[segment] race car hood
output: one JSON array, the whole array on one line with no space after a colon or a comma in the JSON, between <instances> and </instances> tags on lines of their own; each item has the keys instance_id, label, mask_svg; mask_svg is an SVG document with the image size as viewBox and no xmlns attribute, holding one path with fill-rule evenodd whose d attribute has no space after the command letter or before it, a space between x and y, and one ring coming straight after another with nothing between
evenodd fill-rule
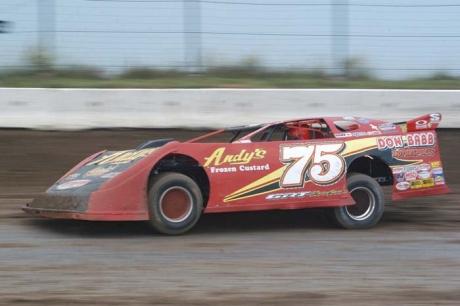
<instances>
[{"instance_id":1,"label":"race car hood","mask_svg":"<svg viewBox=\"0 0 460 306\"><path fill-rule=\"evenodd\" d=\"M115 177L125 170L152 153L173 140L172 138L167 138L165 139L161 139L148 141L142 144L135 149L120 151L103 151L90 156L72 169L56 182L50 189L53 190L66 190L79 188L88 184L101 184Z\"/></svg>"},{"instance_id":2,"label":"race car hood","mask_svg":"<svg viewBox=\"0 0 460 306\"><path fill-rule=\"evenodd\" d=\"M105 151L92 160L82 165L76 170L60 179L57 183L52 186L51 189L56 190L68 190L82 187L88 184L103 183L115 177L128 168L132 166L143 158L149 155L159 148L148 148L150 149L118 151Z\"/></svg>"}]
</instances>

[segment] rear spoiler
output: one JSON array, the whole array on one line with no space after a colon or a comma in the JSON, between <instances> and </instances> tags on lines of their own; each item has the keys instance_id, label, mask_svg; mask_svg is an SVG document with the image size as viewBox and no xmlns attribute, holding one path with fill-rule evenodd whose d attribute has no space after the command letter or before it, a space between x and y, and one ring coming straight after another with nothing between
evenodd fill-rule
<instances>
[{"instance_id":1,"label":"rear spoiler","mask_svg":"<svg viewBox=\"0 0 460 306\"><path fill-rule=\"evenodd\" d=\"M402 122L397 122L393 124L401 126L404 131L404 127L407 129L406 132L410 132L428 130L432 130L436 129L441 121L442 117L443 116L439 113L430 113L432 114L427 114L417 118Z\"/></svg>"}]
</instances>

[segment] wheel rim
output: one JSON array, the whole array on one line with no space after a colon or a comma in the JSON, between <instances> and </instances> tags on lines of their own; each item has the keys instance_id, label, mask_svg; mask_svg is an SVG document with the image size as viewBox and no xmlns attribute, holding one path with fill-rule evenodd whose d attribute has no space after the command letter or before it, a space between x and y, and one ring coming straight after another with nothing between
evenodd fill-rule
<instances>
[{"instance_id":1,"label":"wheel rim","mask_svg":"<svg viewBox=\"0 0 460 306\"><path fill-rule=\"evenodd\" d=\"M170 222L177 223L181 222L188 218L191 215L193 206L192 204L193 202L192 196L190 192L184 188L180 187L172 187L164 191L159 201L160 205L160 212L163 218Z\"/></svg>"},{"instance_id":2,"label":"wheel rim","mask_svg":"<svg viewBox=\"0 0 460 306\"><path fill-rule=\"evenodd\" d=\"M376 203L374 194L367 188L363 187L357 187L350 191L351 196L352 196L356 203L355 205L345 206L345 210L349 217L357 221L365 220L372 214L375 209Z\"/></svg>"}]
</instances>

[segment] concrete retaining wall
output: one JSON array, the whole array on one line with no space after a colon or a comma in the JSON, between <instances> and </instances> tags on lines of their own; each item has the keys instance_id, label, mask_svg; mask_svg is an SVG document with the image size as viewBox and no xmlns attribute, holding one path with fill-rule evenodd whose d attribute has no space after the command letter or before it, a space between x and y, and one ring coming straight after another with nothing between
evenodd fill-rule
<instances>
[{"instance_id":1,"label":"concrete retaining wall","mask_svg":"<svg viewBox=\"0 0 460 306\"><path fill-rule=\"evenodd\" d=\"M55 129L62 130L117 127L146 128L214 128L305 117L328 116L359 116L391 121L400 121L410 119L431 112L442 112L443 118L440 128L460 128L460 91L454 90L359 90L323 89L64 89L0 88L0 127L9 128Z\"/></svg>"}]
</instances>

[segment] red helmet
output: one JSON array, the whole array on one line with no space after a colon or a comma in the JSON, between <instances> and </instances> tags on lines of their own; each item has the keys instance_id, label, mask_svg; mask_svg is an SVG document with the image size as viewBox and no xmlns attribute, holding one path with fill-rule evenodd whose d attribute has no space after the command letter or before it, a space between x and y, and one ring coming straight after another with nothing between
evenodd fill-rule
<instances>
[{"instance_id":1,"label":"red helmet","mask_svg":"<svg viewBox=\"0 0 460 306\"><path fill-rule=\"evenodd\" d=\"M310 129L302 127L298 127L292 126L294 127L289 127L288 132L287 130L288 135L288 139L295 140L311 139L310 138Z\"/></svg>"}]
</instances>

